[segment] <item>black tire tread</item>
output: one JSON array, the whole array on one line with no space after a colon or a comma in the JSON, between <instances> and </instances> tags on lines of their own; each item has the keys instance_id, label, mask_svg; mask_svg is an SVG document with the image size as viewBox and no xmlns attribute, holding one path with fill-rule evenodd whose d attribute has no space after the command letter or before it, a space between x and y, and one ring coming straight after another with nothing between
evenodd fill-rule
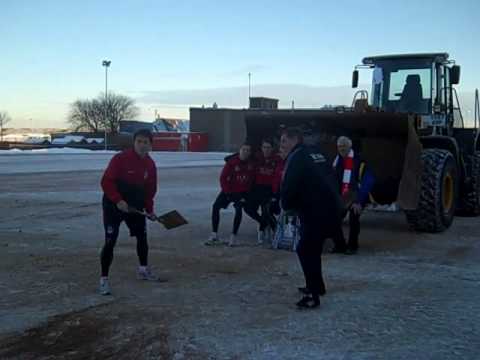
<instances>
[{"instance_id":1,"label":"black tire tread","mask_svg":"<svg viewBox=\"0 0 480 360\"><path fill-rule=\"evenodd\" d=\"M422 184L418 206L416 210L405 211L408 223L414 231L431 232L439 232L444 231L447 227L442 218L442 209L440 205L441 201L441 189L443 169L449 157L454 157L449 151L440 149L427 149L422 152L423 169L422 178Z\"/></svg>"},{"instance_id":2,"label":"black tire tread","mask_svg":"<svg viewBox=\"0 0 480 360\"><path fill-rule=\"evenodd\" d=\"M469 216L476 216L480 215L480 152L476 151L470 158L471 166L470 183L467 185L468 187L467 191L465 191L461 202L461 214Z\"/></svg>"}]
</instances>

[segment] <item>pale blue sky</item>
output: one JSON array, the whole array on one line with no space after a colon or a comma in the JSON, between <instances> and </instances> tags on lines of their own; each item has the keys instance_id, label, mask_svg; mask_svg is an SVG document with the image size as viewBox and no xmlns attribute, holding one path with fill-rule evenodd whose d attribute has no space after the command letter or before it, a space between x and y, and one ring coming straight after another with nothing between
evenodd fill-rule
<instances>
[{"instance_id":1,"label":"pale blue sky","mask_svg":"<svg viewBox=\"0 0 480 360\"><path fill-rule=\"evenodd\" d=\"M480 85L478 66L480 57L480 1L473 0L379 1L375 0L297 1L146 1L134 0L42 1L0 0L0 110L8 111L13 119L11 126L64 126L69 104L78 98L96 97L104 88L104 71L100 62L105 58L113 61L109 73L109 89L137 98L142 111L141 119L153 118L153 108L166 116L188 117L188 105L199 105L203 100L196 95L221 88L246 87L248 81L247 72L252 71L254 85L279 85L284 95L289 86L305 85L304 91L291 91L296 104L303 104L302 93L310 100L309 87L341 87L349 84L353 67L366 55L412 52L447 51L462 67L461 91L469 92ZM241 97L229 100L228 106L244 106L247 100ZM185 90L185 101L178 101L178 94ZM175 90L175 101L170 101L167 94ZM286 105L293 99L280 99Z\"/></svg>"}]
</instances>

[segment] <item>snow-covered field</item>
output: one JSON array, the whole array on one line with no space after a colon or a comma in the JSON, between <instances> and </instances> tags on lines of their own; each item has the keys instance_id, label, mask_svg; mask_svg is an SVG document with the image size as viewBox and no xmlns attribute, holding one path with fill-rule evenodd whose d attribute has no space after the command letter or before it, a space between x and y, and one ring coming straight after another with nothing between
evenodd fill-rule
<instances>
[{"instance_id":1,"label":"snow-covered field","mask_svg":"<svg viewBox=\"0 0 480 360\"><path fill-rule=\"evenodd\" d=\"M102 170L106 167L110 159L117 152L111 151L94 151L83 149L62 148L64 149L17 150L0 151L0 174L55 172L86 171ZM154 160L158 168L194 167L217 166L224 164L224 157L228 154L224 153L205 153L173 152L152 152L151 156Z\"/></svg>"},{"instance_id":2,"label":"snow-covered field","mask_svg":"<svg viewBox=\"0 0 480 360\"><path fill-rule=\"evenodd\" d=\"M116 153L116 151L95 151L87 149L77 148L73 148L66 147L62 148L44 148L40 149L24 150L15 148L8 150L0 150L0 155L27 155L50 154L99 154L104 153L102 154L107 154L111 153L112 154Z\"/></svg>"},{"instance_id":3,"label":"snow-covered field","mask_svg":"<svg viewBox=\"0 0 480 360\"><path fill-rule=\"evenodd\" d=\"M480 352L480 247L479 237L480 218L457 218L449 231L437 234L419 234L409 231L402 213L368 212L363 216L359 255L353 256L325 254L323 258L327 289L319 310L298 312L293 303L301 298L296 287L305 284L295 253L256 246L256 224L245 215L238 236L239 246L231 248L223 246L208 247L201 244L210 234L211 206L219 190L218 178L222 167L182 167L190 163L223 162L223 154L158 153L153 155L157 163L178 168L159 169L159 190L155 200L157 214L177 208L188 220L188 225L168 231L156 223L148 223L150 265L166 282L155 283L138 281L135 275L136 265L135 242L122 225L111 273L112 296L104 297L97 294L99 271L99 252L104 241L101 208L100 170L75 172L70 169L103 168L112 154L27 154L0 156L0 173L0 359L172 359L179 360L230 359L269 360L298 359L387 360L477 359ZM233 217L232 211L223 211L219 234L225 240L230 234Z\"/></svg>"}]
</instances>

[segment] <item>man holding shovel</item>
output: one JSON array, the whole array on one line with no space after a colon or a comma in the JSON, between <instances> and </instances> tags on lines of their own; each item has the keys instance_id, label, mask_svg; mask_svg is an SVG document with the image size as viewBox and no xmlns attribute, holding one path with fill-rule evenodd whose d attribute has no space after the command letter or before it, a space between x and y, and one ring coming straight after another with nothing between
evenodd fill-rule
<instances>
[{"instance_id":1,"label":"man holding shovel","mask_svg":"<svg viewBox=\"0 0 480 360\"><path fill-rule=\"evenodd\" d=\"M137 240L137 253L140 265L137 274L140 280L159 280L152 273L148 267L148 248L146 226L146 217L150 220L158 220L153 210L153 199L157 190L157 178L156 165L148 154L152 145L152 135L149 130L141 129L134 134L134 144L133 149L129 149L115 155L111 160L101 180L101 186L103 190L103 218L105 233L105 243L101 252L101 268L100 291L102 295L110 294L108 279L109 269L113 259L113 250L118 237L120 224L124 221L129 229L131 236L135 236ZM140 214L145 210L144 215Z\"/></svg>"}]
</instances>

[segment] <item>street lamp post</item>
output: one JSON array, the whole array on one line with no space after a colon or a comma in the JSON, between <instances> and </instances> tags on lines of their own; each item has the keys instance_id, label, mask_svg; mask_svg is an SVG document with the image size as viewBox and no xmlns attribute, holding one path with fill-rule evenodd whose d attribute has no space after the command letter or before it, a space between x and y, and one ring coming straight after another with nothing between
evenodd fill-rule
<instances>
[{"instance_id":1,"label":"street lamp post","mask_svg":"<svg viewBox=\"0 0 480 360\"><path fill-rule=\"evenodd\" d=\"M107 100L108 102L107 94L108 74L108 67L109 67L111 63L112 62L108 60L104 60L101 65L105 67L105 100L104 119L104 124L105 128L104 135L104 140L105 150L107 150Z\"/></svg>"}]
</instances>

